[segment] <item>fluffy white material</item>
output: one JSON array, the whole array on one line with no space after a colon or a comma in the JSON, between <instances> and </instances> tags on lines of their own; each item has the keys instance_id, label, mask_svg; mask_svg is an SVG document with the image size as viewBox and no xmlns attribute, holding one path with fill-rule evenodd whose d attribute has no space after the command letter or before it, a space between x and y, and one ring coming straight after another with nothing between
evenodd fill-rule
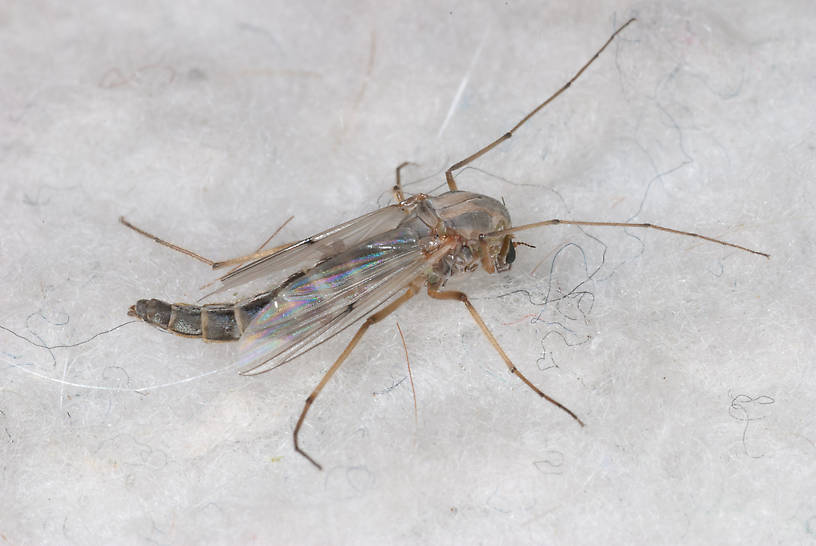
<instances>
[{"instance_id":1,"label":"fluffy white material","mask_svg":"<svg viewBox=\"0 0 816 546\"><path fill-rule=\"evenodd\" d=\"M0 534L8 543L601 544L800 543L816 534L814 383L814 55L812 0L777 2L531 2L181 2L12 3L0 9L0 137L2 294L0 298ZM205 266L121 227L118 216L206 256L222 259L250 252L290 215L295 215L276 241L297 239L388 203L395 165L407 160L417 163L405 171L408 192L441 190L444 169L501 134L572 75L620 23L639 17L574 86L502 146L458 174L459 187L503 198L517 223L553 218L652 222L711 235L772 253L771 260L691 239L639 230L555 228L523 233L514 270L501 276L476 275L453 285L469 293L509 355L534 383L579 414L586 428L537 397L506 369L461 305L420 296L371 331L317 400L301 433L301 443L326 469L321 474L293 451L291 433L305 398L349 339L350 330L300 360L259 378L240 377L231 365L235 347L179 338L129 320L126 309L142 296L194 302L214 275ZM418 400L415 408L396 322L404 330Z\"/></svg>"}]
</instances>

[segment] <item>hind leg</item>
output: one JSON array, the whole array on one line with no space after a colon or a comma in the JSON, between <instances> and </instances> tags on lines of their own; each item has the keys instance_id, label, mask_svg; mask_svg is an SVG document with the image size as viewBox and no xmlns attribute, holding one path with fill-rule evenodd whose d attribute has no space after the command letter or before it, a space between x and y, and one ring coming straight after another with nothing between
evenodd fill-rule
<instances>
[{"instance_id":1,"label":"hind leg","mask_svg":"<svg viewBox=\"0 0 816 546\"><path fill-rule=\"evenodd\" d=\"M282 224L275 231L254 253L244 256L224 261L217 261L206 258L194 252L160 238L132 224L123 217L120 217L118 221L127 227L161 245L191 257L214 268L216 268L231 264L240 264L259 257L273 253L289 245L281 245L265 251L263 249L281 230L294 217L290 217Z\"/></svg>"},{"instance_id":2,"label":"hind leg","mask_svg":"<svg viewBox=\"0 0 816 546\"><path fill-rule=\"evenodd\" d=\"M191 257L208 265L212 266L215 262L196 253L162 239L139 228L130 223L121 215L118 222L161 245Z\"/></svg>"}]
</instances>

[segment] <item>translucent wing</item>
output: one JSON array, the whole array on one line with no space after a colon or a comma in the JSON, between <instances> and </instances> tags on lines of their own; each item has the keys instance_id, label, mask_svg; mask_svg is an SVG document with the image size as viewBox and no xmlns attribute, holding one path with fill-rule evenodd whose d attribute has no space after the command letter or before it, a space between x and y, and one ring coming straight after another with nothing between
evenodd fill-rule
<instances>
[{"instance_id":1,"label":"translucent wing","mask_svg":"<svg viewBox=\"0 0 816 546\"><path fill-rule=\"evenodd\" d=\"M353 248L375 235L395 228L412 208L410 203L385 207L359 217L292 244L272 254L253 261L220 278L222 286L218 291L229 289L268 275L296 267L305 268L311 267L322 260L339 254L348 249Z\"/></svg>"},{"instance_id":2,"label":"translucent wing","mask_svg":"<svg viewBox=\"0 0 816 546\"><path fill-rule=\"evenodd\" d=\"M283 286L274 299L254 317L241 338L239 364L248 368L243 373L257 374L277 367L328 339L368 314L429 269L448 249L444 248L427 255L422 252L416 231L404 227L385 232L330 258Z\"/></svg>"}]
</instances>

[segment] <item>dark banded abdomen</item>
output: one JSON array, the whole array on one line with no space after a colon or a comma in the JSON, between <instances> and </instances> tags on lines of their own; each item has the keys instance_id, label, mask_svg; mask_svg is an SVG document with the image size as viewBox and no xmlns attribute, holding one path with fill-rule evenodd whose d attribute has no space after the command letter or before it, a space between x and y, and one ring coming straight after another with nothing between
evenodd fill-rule
<instances>
[{"instance_id":1,"label":"dark banded abdomen","mask_svg":"<svg viewBox=\"0 0 816 546\"><path fill-rule=\"evenodd\" d=\"M200 337L207 341L231 341L238 340L243 332L257 314L274 298L278 291L276 289L233 304L208 304L200 306L180 303L171 304L157 299L142 299L129 309L129 314L175 334L190 337Z\"/></svg>"}]
</instances>

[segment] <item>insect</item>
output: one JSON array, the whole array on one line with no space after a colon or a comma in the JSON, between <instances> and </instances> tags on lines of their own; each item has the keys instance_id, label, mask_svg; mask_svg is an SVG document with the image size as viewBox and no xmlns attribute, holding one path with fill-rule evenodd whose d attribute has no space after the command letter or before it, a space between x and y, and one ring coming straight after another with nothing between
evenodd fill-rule
<instances>
[{"instance_id":1,"label":"insect","mask_svg":"<svg viewBox=\"0 0 816 546\"><path fill-rule=\"evenodd\" d=\"M513 364L463 291L445 289L446 282L452 277L461 277L481 267L489 274L509 271L516 258L516 232L558 224L651 229L696 238L767 257L765 253L695 233L644 223L607 222L553 219L514 227L505 205L492 197L459 190L453 174L508 139L527 121L569 88L635 18L621 25L569 81L496 140L447 169L445 176L449 192L436 196L421 194L406 197L400 182L400 166L396 169L395 203L299 241L224 262L212 262L143 231L121 219L124 224L166 246L194 256L218 269L232 264L238 267L219 278L222 289L229 289L288 270L297 271L276 287L235 303L196 305L169 303L155 299L142 299L128 313L156 326L182 336L198 337L211 341L239 340L240 360L245 375L261 374L292 360L363 319L353 337L306 400L293 432L294 449L319 469L323 468L299 446L299 431L315 399L372 325L383 320L424 288L431 299L460 301L509 369L534 392L565 412L583 427L583 423L573 411L539 389Z\"/></svg>"}]
</instances>

